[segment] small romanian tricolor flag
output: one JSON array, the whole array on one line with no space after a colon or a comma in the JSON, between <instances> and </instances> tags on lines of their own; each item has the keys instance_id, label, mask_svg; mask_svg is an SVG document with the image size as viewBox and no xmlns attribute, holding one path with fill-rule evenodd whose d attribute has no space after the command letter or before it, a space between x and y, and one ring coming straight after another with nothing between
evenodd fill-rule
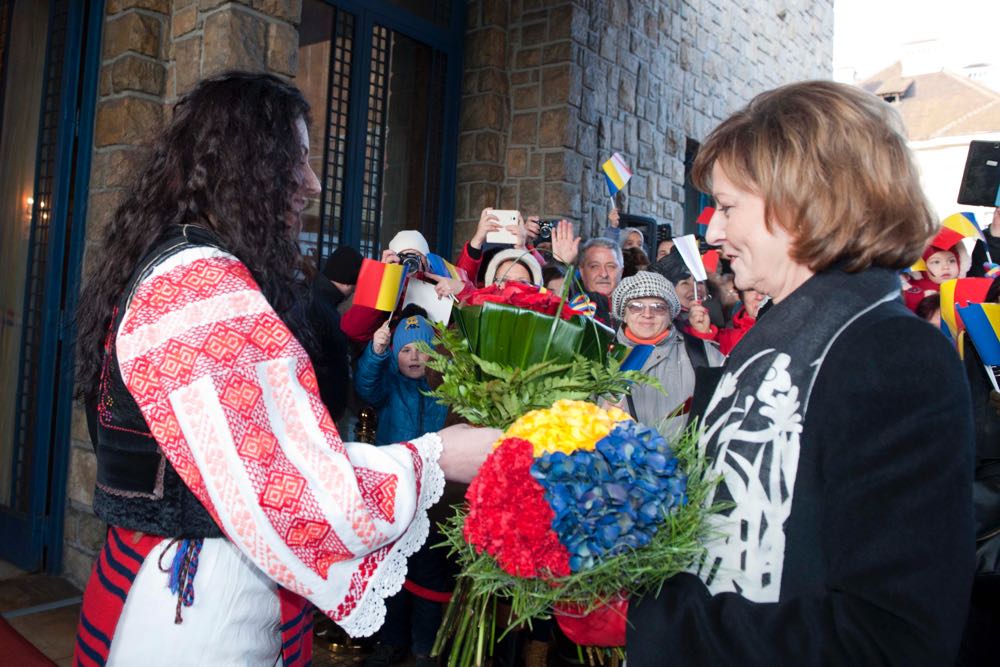
<instances>
[{"instance_id":1,"label":"small romanian tricolor flag","mask_svg":"<svg viewBox=\"0 0 1000 667\"><path fill-rule=\"evenodd\" d=\"M982 303L992 283L991 279L979 277L971 277L948 280L940 285L940 313L942 324L942 328L949 336L955 344L959 352L960 356L964 356L961 334L966 328L957 308L973 303Z\"/></svg>"},{"instance_id":2,"label":"small romanian tricolor flag","mask_svg":"<svg viewBox=\"0 0 1000 667\"><path fill-rule=\"evenodd\" d=\"M464 272L457 267L440 256L430 252L426 257L427 263L427 273L448 278L458 278L465 280Z\"/></svg>"},{"instance_id":3,"label":"small romanian tricolor flag","mask_svg":"<svg viewBox=\"0 0 1000 667\"><path fill-rule=\"evenodd\" d=\"M991 366L1000 366L1000 304L980 303L956 308L984 364Z\"/></svg>"},{"instance_id":4,"label":"small romanian tricolor flag","mask_svg":"<svg viewBox=\"0 0 1000 667\"><path fill-rule=\"evenodd\" d=\"M393 311L399 299L403 287L406 270L402 264L387 264L366 258L362 262L353 302L354 304L389 312Z\"/></svg>"},{"instance_id":5,"label":"small romanian tricolor flag","mask_svg":"<svg viewBox=\"0 0 1000 667\"><path fill-rule=\"evenodd\" d=\"M610 196L614 196L619 191L623 189L631 177L632 173L622 156L617 152L601 166L605 175Z\"/></svg>"},{"instance_id":6,"label":"small romanian tricolor flag","mask_svg":"<svg viewBox=\"0 0 1000 667\"><path fill-rule=\"evenodd\" d=\"M933 237L928 246L944 251L951 249L965 238L971 238L985 242L985 238L972 213L965 212L952 214L943 220L937 234ZM910 267L909 271L927 271L926 261L920 258Z\"/></svg>"},{"instance_id":7,"label":"small romanian tricolor flag","mask_svg":"<svg viewBox=\"0 0 1000 667\"><path fill-rule=\"evenodd\" d=\"M951 214L943 220L941 229L932 243L935 247L946 249L955 245L963 238L971 238L986 241L973 213L967 212Z\"/></svg>"}]
</instances>

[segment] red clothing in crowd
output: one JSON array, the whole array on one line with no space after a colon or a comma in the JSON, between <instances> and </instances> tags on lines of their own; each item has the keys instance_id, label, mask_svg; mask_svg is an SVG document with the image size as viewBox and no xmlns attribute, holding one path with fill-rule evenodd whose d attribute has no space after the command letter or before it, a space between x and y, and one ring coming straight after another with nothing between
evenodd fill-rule
<instances>
[{"instance_id":1,"label":"red clothing in crowd","mask_svg":"<svg viewBox=\"0 0 1000 667\"><path fill-rule=\"evenodd\" d=\"M477 288L482 286L478 279L479 271L482 263L483 255L482 249L478 249L471 247L467 241L463 247L455 266L465 271L469 279ZM540 266L545 266L546 262L544 258L533 248L529 247L526 249L529 250Z\"/></svg>"},{"instance_id":2,"label":"red clothing in crowd","mask_svg":"<svg viewBox=\"0 0 1000 667\"><path fill-rule=\"evenodd\" d=\"M936 283L927 277L909 281L911 287L903 291L905 305L912 311L916 312L917 307L922 300L928 295L927 292L939 293L940 289L940 284Z\"/></svg>"},{"instance_id":3,"label":"red clothing in crowd","mask_svg":"<svg viewBox=\"0 0 1000 667\"><path fill-rule=\"evenodd\" d=\"M744 306L741 306L734 316L732 326L721 329L712 324L708 332L700 332L692 328L689 324L684 327L683 334L693 336L705 340L712 340L718 343L720 352L727 356L740 340L756 322L756 318L749 315Z\"/></svg>"},{"instance_id":4,"label":"red clothing in crowd","mask_svg":"<svg viewBox=\"0 0 1000 667\"><path fill-rule=\"evenodd\" d=\"M341 330L352 343L366 343L372 339L375 333L388 317L389 313L365 306L352 304L340 319Z\"/></svg>"},{"instance_id":5,"label":"red clothing in crowd","mask_svg":"<svg viewBox=\"0 0 1000 667\"><path fill-rule=\"evenodd\" d=\"M465 270L468 277L474 283L478 283L477 279L478 273L482 260L482 249L471 248L467 241L463 246L459 257L455 265L460 269ZM476 256L475 258L471 257L473 252Z\"/></svg>"}]
</instances>

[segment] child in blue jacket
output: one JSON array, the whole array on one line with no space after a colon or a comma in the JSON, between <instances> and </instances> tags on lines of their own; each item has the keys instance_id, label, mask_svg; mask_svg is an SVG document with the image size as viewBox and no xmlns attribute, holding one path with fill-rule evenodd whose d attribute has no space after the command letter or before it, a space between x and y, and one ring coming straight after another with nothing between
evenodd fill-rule
<instances>
[{"instance_id":1,"label":"child in blue jacket","mask_svg":"<svg viewBox=\"0 0 1000 667\"><path fill-rule=\"evenodd\" d=\"M377 330L359 361L355 380L357 396L376 407L378 415L376 445L407 441L444 427L447 408L421 392L430 390L426 378L427 355L416 348L419 341L431 344L434 330L423 316L415 315L400 321L392 335L387 323ZM378 641L373 654L366 660L365 667L384 667L404 660L410 648L416 657L415 667L423 667L437 664L429 656L453 583L445 549L431 549L431 545L443 541L434 527L424 545L407 563L407 578L402 591L386 601L386 619L377 636Z\"/></svg>"},{"instance_id":2,"label":"child in blue jacket","mask_svg":"<svg viewBox=\"0 0 1000 667\"><path fill-rule=\"evenodd\" d=\"M359 361L355 382L356 392L361 399L376 408L378 415L378 424L375 444L381 445L407 441L444 427L447 408L421 392L430 390L426 378L426 364L429 356L419 351L416 344L421 341L431 344L434 331L424 317L416 315L400 321L391 337L388 322L378 329Z\"/></svg>"}]
</instances>

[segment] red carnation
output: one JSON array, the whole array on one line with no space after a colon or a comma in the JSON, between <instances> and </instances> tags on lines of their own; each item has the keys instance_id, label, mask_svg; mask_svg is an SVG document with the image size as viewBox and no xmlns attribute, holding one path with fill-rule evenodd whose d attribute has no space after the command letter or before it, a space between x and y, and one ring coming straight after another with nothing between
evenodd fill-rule
<instances>
[{"instance_id":1,"label":"red carnation","mask_svg":"<svg viewBox=\"0 0 1000 667\"><path fill-rule=\"evenodd\" d=\"M490 455L469 487L466 496L470 508L464 526L464 538L480 553L485 551L496 559L498 565L509 574L525 578L555 578L570 575L568 554L551 527L554 513L545 500L543 487L529 474L533 460L533 448L530 442L517 438L506 438Z\"/></svg>"},{"instance_id":2,"label":"red carnation","mask_svg":"<svg viewBox=\"0 0 1000 667\"><path fill-rule=\"evenodd\" d=\"M496 284L475 290L463 299L463 305L477 306L489 302L506 304L549 315L554 315L559 309L561 298L559 294L549 291L543 291L537 286L513 281L504 283L503 288ZM567 320L579 314L564 303L561 312L561 318Z\"/></svg>"}]
</instances>

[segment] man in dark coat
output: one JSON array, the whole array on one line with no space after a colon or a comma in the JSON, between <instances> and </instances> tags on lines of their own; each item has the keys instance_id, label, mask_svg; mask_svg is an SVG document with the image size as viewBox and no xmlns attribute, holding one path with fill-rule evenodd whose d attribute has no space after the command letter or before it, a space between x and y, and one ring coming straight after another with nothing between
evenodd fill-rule
<instances>
[{"instance_id":1,"label":"man in dark coat","mask_svg":"<svg viewBox=\"0 0 1000 667\"><path fill-rule=\"evenodd\" d=\"M318 343L313 362L322 399L335 420L339 420L342 416L349 399L349 388L351 384L350 356L347 338L341 330L339 306L354 292L363 257L352 247L340 246L328 257L322 272L316 275L311 285L310 320Z\"/></svg>"}]
</instances>

